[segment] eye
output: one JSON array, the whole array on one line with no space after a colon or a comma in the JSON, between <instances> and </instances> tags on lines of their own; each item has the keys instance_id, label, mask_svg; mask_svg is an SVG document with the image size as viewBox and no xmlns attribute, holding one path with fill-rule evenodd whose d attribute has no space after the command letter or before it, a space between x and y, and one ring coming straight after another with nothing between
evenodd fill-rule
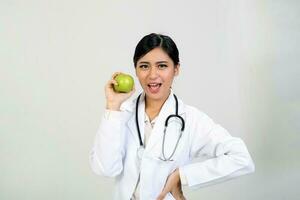
<instances>
[{"instance_id":1,"label":"eye","mask_svg":"<svg viewBox=\"0 0 300 200\"><path fill-rule=\"evenodd\" d=\"M159 69L163 69L169 67L165 64L159 64L158 67Z\"/></svg>"},{"instance_id":2,"label":"eye","mask_svg":"<svg viewBox=\"0 0 300 200\"><path fill-rule=\"evenodd\" d=\"M149 68L149 66L147 65L139 65L139 67L140 69L145 70Z\"/></svg>"}]
</instances>

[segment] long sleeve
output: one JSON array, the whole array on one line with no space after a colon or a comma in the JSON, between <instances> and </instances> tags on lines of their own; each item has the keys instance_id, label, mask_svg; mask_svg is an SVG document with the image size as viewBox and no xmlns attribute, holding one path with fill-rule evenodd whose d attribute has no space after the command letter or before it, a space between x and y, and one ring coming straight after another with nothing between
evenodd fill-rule
<instances>
[{"instance_id":1,"label":"long sleeve","mask_svg":"<svg viewBox=\"0 0 300 200\"><path fill-rule=\"evenodd\" d=\"M114 177L121 173L123 169L122 159L125 153L124 144L125 146L125 134L123 131L125 126L126 116L125 111L115 111L105 110L104 116L103 116L95 138L94 144L89 156L90 164L93 171L97 174L106 176L110 177Z\"/></svg>"},{"instance_id":2,"label":"long sleeve","mask_svg":"<svg viewBox=\"0 0 300 200\"><path fill-rule=\"evenodd\" d=\"M195 158L195 161L197 157L207 158L203 161L197 161L179 168L180 172L186 179L188 186L202 187L220 182L242 175L249 173L254 172L255 167L250 155L245 144L240 138L232 137L224 128L219 125L214 123L209 117L203 114L197 119L198 121L195 126L191 151L191 158Z\"/></svg>"}]
</instances>

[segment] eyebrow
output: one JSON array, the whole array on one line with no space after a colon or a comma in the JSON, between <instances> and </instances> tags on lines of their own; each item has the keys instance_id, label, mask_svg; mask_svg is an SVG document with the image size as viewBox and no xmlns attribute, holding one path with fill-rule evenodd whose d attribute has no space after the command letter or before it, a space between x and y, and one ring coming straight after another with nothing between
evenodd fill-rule
<instances>
[{"instance_id":1,"label":"eyebrow","mask_svg":"<svg viewBox=\"0 0 300 200\"><path fill-rule=\"evenodd\" d=\"M151 63L146 61L142 61L137 64L149 64ZM157 64L168 63L168 61L159 61L157 62L155 63Z\"/></svg>"}]
</instances>

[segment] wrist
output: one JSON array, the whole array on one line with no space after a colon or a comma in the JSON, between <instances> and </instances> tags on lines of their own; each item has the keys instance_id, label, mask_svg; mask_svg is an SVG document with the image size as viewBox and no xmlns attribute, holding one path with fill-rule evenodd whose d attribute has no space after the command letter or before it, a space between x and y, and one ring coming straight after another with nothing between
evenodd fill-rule
<instances>
[{"instance_id":1,"label":"wrist","mask_svg":"<svg viewBox=\"0 0 300 200\"><path fill-rule=\"evenodd\" d=\"M111 110L120 111L121 104L117 103L107 102L106 105L106 109Z\"/></svg>"}]
</instances>

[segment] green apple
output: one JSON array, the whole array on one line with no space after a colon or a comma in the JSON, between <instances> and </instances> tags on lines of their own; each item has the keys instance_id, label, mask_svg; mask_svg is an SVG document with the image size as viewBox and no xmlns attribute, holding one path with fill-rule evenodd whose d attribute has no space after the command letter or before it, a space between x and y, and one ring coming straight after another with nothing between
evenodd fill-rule
<instances>
[{"instance_id":1,"label":"green apple","mask_svg":"<svg viewBox=\"0 0 300 200\"><path fill-rule=\"evenodd\" d=\"M132 90L134 85L134 81L133 77L127 74L118 74L114 79L117 81L118 85L114 85L114 90L117 92L127 93L131 91Z\"/></svg>"}]
</instances>

